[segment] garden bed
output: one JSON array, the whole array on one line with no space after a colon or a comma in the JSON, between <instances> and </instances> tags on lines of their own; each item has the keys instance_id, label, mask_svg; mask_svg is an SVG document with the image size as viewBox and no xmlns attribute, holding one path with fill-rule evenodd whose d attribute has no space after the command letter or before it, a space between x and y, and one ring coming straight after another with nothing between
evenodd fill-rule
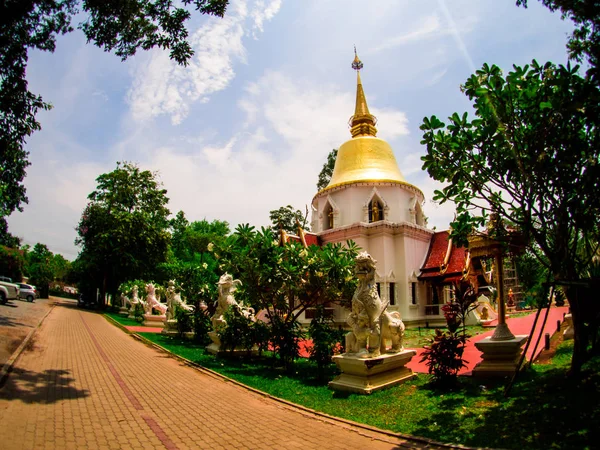
<instances>
[{"instance_id":1,"label":"garden bed","mask_svg":"<svg viewBox=\"0 0 600 450\"><path fill-rule=\"evenodd\" d=\"M305 359L297 361L293 373L288 373L269 357L241 360L217 358L204 352L204 348L180 339L149 333L139 333L146 339L184 358L263 392L324 413L400 433L425 437L447 443L458 443L469 446L522 449L535 448L591 448L598 438L597 424L600 420L597 406L600 402L600 358L593 360L586 366L583 379L571 381L565 377L572 350L572 340L560 345L550 365L534 365L530 371L520 376L508 400L502 395L506 381L479 380L469 377L460 377L455 388L443 390L431 385L429 375L419 375L413 380L402 385L367 396L337 393L328 389L326 383L317 381L316 365ZM326 373L327 380L332 379L337 373L335 366L329 366Z\"/></svg>"}]
</instances>

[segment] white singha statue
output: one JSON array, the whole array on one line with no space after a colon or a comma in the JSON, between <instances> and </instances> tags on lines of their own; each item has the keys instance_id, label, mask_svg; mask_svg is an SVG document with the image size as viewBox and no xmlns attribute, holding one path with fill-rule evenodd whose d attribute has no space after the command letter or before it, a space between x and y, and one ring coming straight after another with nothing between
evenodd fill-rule
<instances>
[{"instance_id":1,"label":"white singha statue","mask_svg":"<svg viewBox=\"0 0 600 450\"><path fill-rule=\"evenodd\" d=\"M388 303L384 304L378 295L375 280L376 261L366 252L361 252L355 259L355 275L360 280L352 299L352 309L347 321L352 329L346 336L346 355L363 358L369 358L376 357L383 353L397 353L403 351L402 341L404 334L405 327L398 312L390 312L386 311ZM386 350L386 339L391 339L392 345L391 349Z\"/></svg>"},{"instance_id":2,"label":"white singha statue","mask_svg":"<svg viewBox=\"0 0 600 450\"><path fill-rule=\"evenodd\" d=\"M242 284L240 280L234 280L230 274L225 273L220 278L218 285L218 290L219 294L217 302L217 307L214 314L211 319L214 331L226 326L226 322L224 318L224 314L231 306L236 305L244 316L253 321L255 320L254 313L254 309L250 307L245 307L242 303L238 303L235 299L233 295L237 287Z\"/></svg>"},{"instance_id":3,"label":"white singha statue","mask_svg":"<svg viewBox=\"0 0 600 450\"><path fill-rule=\"evenodd\" d=\"M121 293L121 297L120 295L121 301L121 308L124 309L129 309L131 305L131 301L130 300L125 293Z\"/></svg>"},{"instance_id":4,"label":"white singha statue","mask_svg":"<svg viewBox=\"0 0 600 450\"><path fill-rule=\"evenodd\" d=\"M139 297L138 293L138 289L137 285L134 285L132 289L132 297L130 301L129 302L131 311L132 310L133 310L137 304L142 303Z\"/></svg>"},{"instance_id":5,"label":"white singha statue","mask_svg":"<svg viewBox=\"0 0 600 450\"><path fill-rule=\"evenodd\" d=\"M168 321L172 320L176 320L175 313L177 307L189 312L193 311L193 307L185 303L181 298L180 293L177 293L175 289L175 281L170 279L166 293L167 302L166 319Z\"/></svg>"},{"instance_id":6,"label":"white singha statue","mask_svg":"<svg viewBox=\"0 0 600 450\"><path fill-rule=\"evenodd\" d=\"M161 315L165 314L167 310L167 306L164 304L159 302L158 298L156 296L155 286L151 283L146 285L147 297L145 304L145 310L147 315L152 315L153 310L157 310Z\"/></svg>"}]
</instances>

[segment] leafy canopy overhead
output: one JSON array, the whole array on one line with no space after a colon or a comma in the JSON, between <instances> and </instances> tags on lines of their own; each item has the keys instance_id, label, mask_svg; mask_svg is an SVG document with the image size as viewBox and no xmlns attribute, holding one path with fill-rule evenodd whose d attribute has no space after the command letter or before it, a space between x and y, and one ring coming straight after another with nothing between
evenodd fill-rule
<instances>
[{"instance_id":1,"label":"leafy canopy overhead","mask_svg":"<svg viewBox=\"0 0 600 450\"><path fill-rule=\"evenodd\" d=\"M596 83L600 83L600 74L598 70L600 59L600 3L596 0L540 0L544 6L548 7L552 12L560 11L563 17L573 20L575 28L567 43L567 47L570 59L581 62L587 61L591 66L588 72L588 76L596 81ZM516 5L527 7L528 0L517 0Z\"/></svg>"},{"instance_id":2,"label":"leafy canopy overhead","mask_svg":"<svg viewBox=\"0 0 600 450\"><path fill-rule=\"evenodd\" d=\"M577 75L577 67L554 66L551 62L541 66L534 60L530 66L516 67L505 77L499 67L485 65L467 80L463 91L473 101L477 119L469 120L467 113L451 115L448 127L436 117L425 118L421 127L424 133L422 143L428 147L423 166L435 180L448 183L443 190L435 192L434 199L443 202L450 200L456 202L458 215L452 226L455 235L464 238L472 228L483 224L487 212L493 210L517 225L537 242L545 252L552 253L553 242L549 242L549 234L568 235L571 230L585 232L594 230L600 207L600 197L596 194L600 185L600 143L598 134L599 92L594 84Z\"/></svg>"},{"instance_id":3,"label":"leafy canopy overhead","mask_svg":"<svg viewBox=\"0 0 600 450\"><path fill-rule=\"evenodd\" d=\"M222 17L228 4L228 0L143 0L5 0L0 5L0 138L0 228L5 222L5 218L16 210L22 211L22 204L28 202L23 182L29 162L28 157L29 153L25 148L27 138L35 131L41 128L36 116L38 110L50 110L52 106L43 101L42 97L29 91L26 73L29 49L54 52L57 36L74 30L72 23L75 17L83 19L78 26L84 33L89 42L107 51L113 51L124 60L140 49L146 50L156 47L169 50L171 59L185 66L193 54L188 38L186 23L190 18L194 9L201 13Z\"/></svg>"},{"instance_id":4,"label":"leafy canopy overhead","mask_svg":"<svg viewBox=\"0 0 600 450\"><path fill-rule=\"evenodd\" d=\"M487 213L492 212L516 225L531 244L530 249L547 268L555 281L567 283L580 279L598 252L600 204L600 139L598 126L600 118L600 89L591 77L583 78L577 74L577 67L559 66L549 63L542 65L533 60L531 66L515 67L505 77L499 67L486 64L466 81L464 91L473 104L477 118L469 120L467 113L451 115L447 126L436 117L423 118L423 142L427 147L423 167L433 178L447 185L434 193L434 200L456 202L457 217L451 225L453 235L461 244L466 244L469 233L485 222ZM599 326L598 303L590 293L577 288L567 288L575 329L575 344L572 363L572 373L577 375L586 357L588 337L596 335Z\"/></svg>"}]
</instances>

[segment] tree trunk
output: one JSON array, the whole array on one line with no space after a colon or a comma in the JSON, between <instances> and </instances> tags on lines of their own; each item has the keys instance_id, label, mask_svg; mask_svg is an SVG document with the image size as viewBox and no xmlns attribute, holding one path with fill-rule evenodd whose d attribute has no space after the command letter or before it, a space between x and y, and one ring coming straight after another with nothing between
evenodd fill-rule
<instances>
[{"instance_id":1,"label":"tree trunk","mask_svg":"<svg viewBox=\"0 0 600 450\"><path fill-rule=\"evenodd\" d=\"M572 316L574 331L574 343L571 367L569 371L569 376L576 377L580 375L582 366L588 359L587 351L588 343L588 337L585 322L585 304L592 300L588 298L589 289L573 286L566 289L566 294L569 301L570 309Z\"/></svg>"}]
</instances>

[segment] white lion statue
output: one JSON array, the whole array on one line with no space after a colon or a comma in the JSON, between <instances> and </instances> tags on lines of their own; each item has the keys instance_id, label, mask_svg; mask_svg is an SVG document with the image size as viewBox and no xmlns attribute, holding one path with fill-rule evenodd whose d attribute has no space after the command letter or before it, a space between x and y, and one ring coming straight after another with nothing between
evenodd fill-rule
<instances>
[{"instance_id":1,"label":"white lion statue","mask_svg":"<svg viewBox=\"0 0 600 450\"><path fill-rule=\"evenodd\" d=\"M167 306L159 301L156 295L156 291L155 286L151 283L146 285L147 297L145 307L146 314L151 315L154 310L158 311L161 315L165 314L167 310Z\"/></svg>"},{"instance_id":2,"label":"white lion statue","mask_svg":"<svg viewBox=\"0 0 600 450\"><path fill-rule=\"evenodd\" d=\"M366 358L376 357L383 353L397 353L403 351L402 341L404 334L405 327L398 312L390 312L386 311L388 304L384 305L377 292L375 277L376 261L366 252L361 252L355 259L355 275L360 280L352 300L352 309L347 321L352 329L346 336L346 354ZM391 340L392 344L391 350L386 349L386 340Z\"/></svg>"}]
</instances>

